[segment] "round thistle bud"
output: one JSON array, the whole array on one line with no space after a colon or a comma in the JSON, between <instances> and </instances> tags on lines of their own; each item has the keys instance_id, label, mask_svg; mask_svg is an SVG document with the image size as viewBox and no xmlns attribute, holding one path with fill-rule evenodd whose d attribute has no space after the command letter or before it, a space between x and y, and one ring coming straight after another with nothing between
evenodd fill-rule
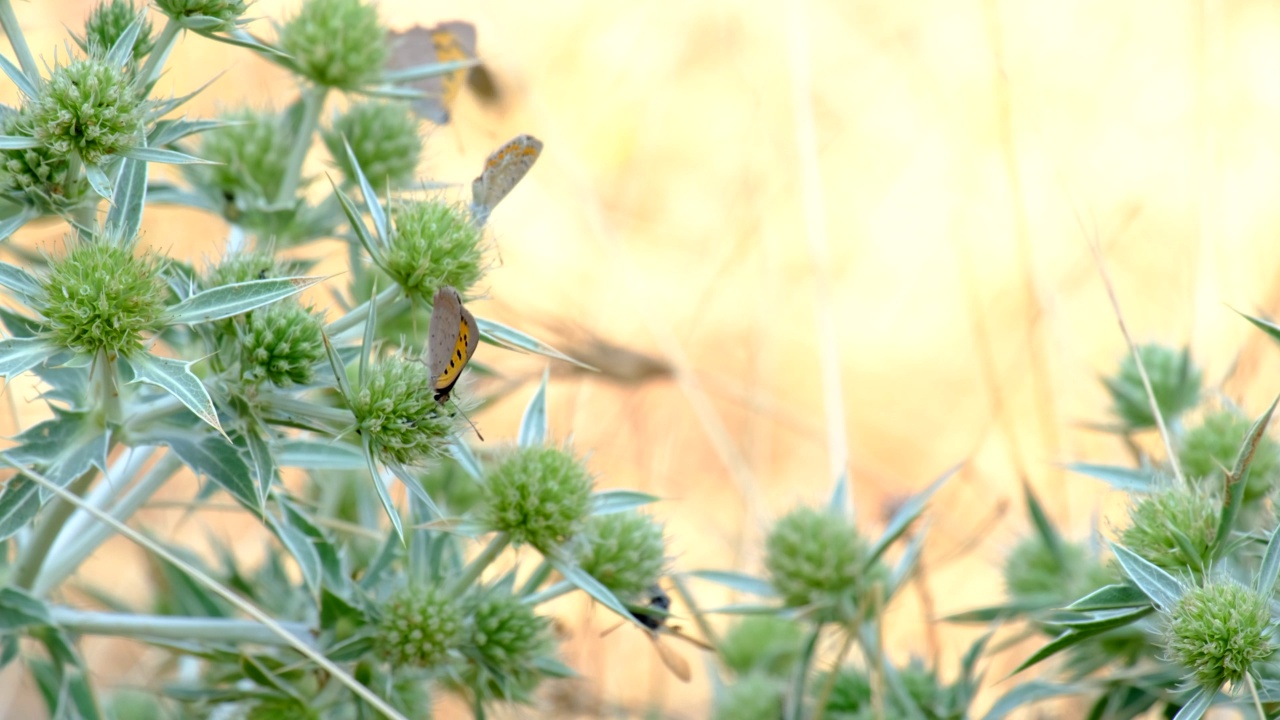
<instances>
[{"instance_id":1,"label":"round thistle bud","mask_svg":"<svg viewBox=\"0 0 1280 720\"><path fill-rule=\"evenodd\" d=\"M441 285L451 285L463 293L481 277L481 231L471 221L467 212L454 205L438 201L426 201L400 205L393 214L394 227L384 270L412 297L430 300Z\"/></svg>"},{"instance_id":2,"label":"round thistle bud","mask_svg":"<svg viewBox=\"0 0 1280 720\"><path fill-rule=\"evenodd\" d=\"M292 57L295 67L301 74L319 85L346 90L354 90L378 78L383 71L388 55L386 30L380 25L376 7L357 0L308 0L297 15L280 29L279 45Z\"/></svg>"},{"instance_id":3,"label":"round thistle bud","mask_svg":"<svg viewBox=\"0 0 1280 720\"><path fill-rule=\"evenodd\" d=\"M776 720L783 715L782 693L775 679L760 675L749 675L726 689L717 702L713 715L714 720Z\"/></svg>"},{"instance_id":4,"label":"round thistle bud","mask_svg":"<svg viewBox=\"0 0 1280 720\"><path fill-rule=\"evenodd\" d=\"M183 25L192 25L194 29L213 32L229 31L236 27L236 20L247 10L248 4L243 0L154 0L155 4L161 12Z\"/></svg>"},{"instance_id":5,"label":"round thistle bud","mask_svg":"<svg viewBox=\"0 0 1280 720\"><path fill-rule=\"evenodd\" d=\"M828 716L862 720L865 712L872 709L872 686L864 670L851 666L845 666L838 669L825 710ZM816 683L814 687L823 687L828 680L825 676Z\"/></svg>"},{"instance_id":6,"label":"round thistle bud","mask_svg":"<svg viewBox=\"0 0 1280 720\"><path fill-rule=\"evenodd\" d=\"M184 166L185 171L194 183L211 196L225 203L229 212L273 202L286 173L292 134L276 113L241 110L224 115L222 119L233 124L214 129L202 134L198 156L218 165L206 164Z\"/></svg>"},{"instance_id":7,"label":"round thistle bud","mask_svg":"<svg viewBox=\"0 0 1280 720\"><path fill-rule=\"evenodd\" d=\"M1221 487L1222 468L1232 469L1240 448L1252 425L1252 420L1230 410L1220 410L1205 416L1200 424L1190 429L1183 435L1178 454L1184 471L1188 477L1211 481L1211 487ZM1255 449L1250 464L1244 494L1244 503L1251 503L1267 496L1280 475L1280 443L1264 433Z\"/></svg>"},{"instance_id":8,"label":"round thistle bud","mask_svg":"<svg viewBox=\"0 0 1280 720\"><path fill-rule=\"evenodd\" d=\"M331 129L323 134L323 139L330 154L349 182L355 182L356 176L343 143L345 137L361 169L374 188L383 189L389 183L394 186L408 183L414 179L422 147L417 117L406 103L366 102L351 107L335 121Z\"/></svg>"},{"instance_id":9,"label":"round thistle bud","mask_svg":"<svg viewBox=\"0 0 1280 720\"><path fill-rule=\"evenodd\" d=\"M378 625L375 643L383 657L393 666L437 667L453 659L464 638L464 617L457 603L440 587L411 586L396 592L381 609L381 619Z\"/></svg>"},{"instance_id":10,"label":"round thistle bud","mask_svg":"<svg viewBox=\"0 0 1280 720\"><path fill-rule=\"evenodd\" d=\"M279 258L270 252L260 251L237 253L224 258L215 266L208 270L203 284L204 288L212 288L233 284L271 278L293 276L296 269L291 262Z\"/></svg>"},{"instance_id":11,"label":"round thistle bud","mask_svg":"<svg viewBox=\"0 0 1280 720\"><path fill-rule=\"evenodd\" d=\"M519 700L528 696L536 687L540 676L535 667L537 659L548 652L551 645L548 620L537 615L531 606L509 593L487 589L467 603L467 614L471 619L462 652L470 661L464 675L464 683L474 689L482 689L488 696L510 700Z\"/></svg>"},{"instance_id":12,"label":"round thistle bud","mask_svg":"<svg viewBox=\"0 0 1280 720\"><path fill-rule=\"evenodd\" d=\"M739 677L755 672L760 672L772 677L784 678L791 673L802 652L804 641L802 628L794 621L774 616L747 616L734 625L724 637L720 649L722 659L725 665Z\"/></svg>"},{"instance_id":13,"label":"round thistle bud","mask_svg":"<svg viewBox=\"0 0 1280 720\"><path fill-rule=\"evenodd\" d=\"M0 150L0 191L6 199L16 204L34 206L46 214L58 214L71 208L88 190L87 180L82 177L75 180L75 185L71 187L64 186L69 165L69 156L55 152L48 147L40 146L35 148ZM0 124L4 135L33 137L32 106L26 105L18 111L5 114Z\"/></svg>"},{"instance_id":14,"label":"round thistle bud","mask_svg":"<svg viewBox=\"0 0 1280 720\"><path fill-rule=\"evenodd\" d=\"M245 716L245 720L317 720L320 716L316 710L308 707L294 699L273 699L262 700L250 708Z\"/></svg>"},{"instance_id":15,"label":"round thistle bud","mask_svg":"<svg viewBox=\"0 0 1280 720\"><path fill-rule=\"evenodd\" d=\"M1105 566L1096 560L1084 544L1072 542L1060 542L1057 555L1036 535L1021 541L1005 561L1004 577L1008 594L1015 599L1037 599L1053 601L1067 601L1076 599L1111 582L1112 576Z\"/></svg>"},{"instance_id":16,"label":"round thistle bud","mask_svg":"<svg viewBox=\"0 0 1280 720\"><path fill-rule=\"evenodd\" d=\"M864 593L887 577L886 569L878 562L868 567L870 547L845 518L825 511L808 508L799 508L791 512L775 524L767 537L765 563L773 585L788 606L814 609L824 618L851 621L857 617L857 607Z\"/></svg>"},{"instance_id":17,"label":"round thistle bud","mask_svg":"<svg viewBox=\"0 0 1280 720\"><path fill-rule=\"evenodd\" d=\"M95 48L105 51L110 49L124 33L139 14L132 0L104 0L91 11L85 25L85 51ZM150 21L145 19L132 48L132 59L137 61L146 56L155 45L151 37L152 25Z\"/></svg>"},{"instance_id":18,"label":"round thistle bud","mask_svg":"<svg viewBox=\"0 0 1280 720\"><path fill-rule=\"evenodd\" d=\"M1216 535L1219 516L1219 503L1214 493L1199 486L1191 487L1170 487L1138 499L1129 509L1130 525L1119 535L1123 544L1153 564L1175 573L1189 570L1197 574L1203 568Z\"/></svg>"},{"instance_id":19,"label":"round thistle bud","mask_svg":"<svg viewBox=\"0 0 1280 720\"><path fill-rule=\"evenodd\" d=\"M485 485L485 502L482 516L487 527L492 530L507 533L513 543L531 545L546 554L575 535L585 523L590 507L591 479L583 465L565 450L542 447L519 448L488 475Z\"/></svg>"},{"instance_id":20,"label":"round thistle bud","mask_svg":"<svg viewBox=\"0 0 1280 720\"><path fill-rule=\"evenodd\" d=\"M86 163L98 165L136 144L141 136L145 104L127 72L100 59L90 57L73 61L55 69L31 107L31 125L36 139L51 150L62 155L76 154Z\"/></svg>"},{"instance_id":21,"label":"round thistle bud","mask_svg":"<svg viewBox=\"0 0 1280 720\"><path fill-rule=\"evenodd\" d=\"M322 320L310 308L306 308L293 301L286 300L255 310L247 315L243 334L241 338L241 376L247 381L253 383L268 381L280 387L309 383L313 378L313 366L325 357L322 335Z\"/></svg>"},{"instance_id":22,"label":"round thistle bud","mask_svg":"<svg viewBox=\"0 0 1280 720\"><path fill-rule=\"evenodd\" d=\"M665 551L663 527L649 516L634 512L591 516L579 536L580 542L578 556L580 567L617 595L623 597L639 595L657 582L665 564Z\"/></svg>"},{"instance_id":23,"label":"round thistle bud","mask_svg":"<svg viewBox=\"0 0 1280 720\"><path fill-rule=\"evenodd\" d=\"M1154 343L1137 347L1151 384L1152 390L1164 420L1170 421L1196 405L1199 400L1202 377L1201 371L1192 362L1188 350L1178 350ZM1146 391L1132 353L1125 355L1115 376L1102 379L1112 398L1114 411L1128 429L1152 428L1156 425Z\"/></svg>"},{"instance_id":24,"label":"round thistle bud","mask_svg":"<svg viewBox=\"0 0 1280 720\"><path fill-rule=\"evenodd\" d=\"M434 383L430 371L421 363L394 358L370 364L363 382L354 387L350 405L361 433L370 438L375 449L384 460L407 465L417 464L428 457L442 453L454 431L455 421L434 398Z\"/></svg>"},{"instance_id":25,"label":"round thistle bud","mask_svg":"<svg viewBox=\"0 0 1280 720\"><path fill-rule=\"evenodd\" d=\"M142 347L143 333L156 331L161 327L166 287L158 272L159 260L153 256L136 257L131 250L103 240L93 241L78 240L73 243L66 255L51 262L42 283L46 296L42 307L37 308L46 319L49 333L56 343L80 353L93 354L100 350L127 356Z\"/></svg>"},{"instance_id":26,"label":"round thistle bud","mask_svg":"<svg viewBox=\"0 0 1280 720\"><path fill-rule=\"evenodd\" d=\"M1195 681L1203 687L1217 688L1226 683L1235 683L1242 680L1255 663L1269 657L1275 649L1269 640L1272 629L1267 598L1233 581L1224 581L1188 590L1170 614L1165 636L1167 657L1189 670Z\"/></svg>"}]
</instances>

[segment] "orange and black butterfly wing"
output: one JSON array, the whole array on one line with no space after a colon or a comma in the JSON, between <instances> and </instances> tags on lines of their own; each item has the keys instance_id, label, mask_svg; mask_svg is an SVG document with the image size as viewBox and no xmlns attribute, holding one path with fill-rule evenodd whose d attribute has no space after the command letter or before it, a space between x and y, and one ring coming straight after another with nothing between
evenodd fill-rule
<instances>
[{"instance_id":1,"label":"orange and black butterfly wing","mask_svg":"<svg viewBox=\"0 0 1280 720\"><path fill-rule=\"evenodd\" d=\"M473 25L458 20L439 24L430 31L437 62L442 63L474 59L475 55L476 33ZM443 124L448 122L457 98L471 69L463 68L440 76L441 84L440 102L443 113L443 120L436 122Z\"/></svg>"},{"instance_id":2,"label":"orange and black butterfly wing","mask_svg":"<svg viewBox=\"0 0 1280 720\"><path fill-rule=\"evenodd\" d=\"M462 326L461 319L461 299L453 288L445 286L440 288L434 297L428 336L428 358L427 365L431 373L437 399L442 398L441 388L444 387L443 397L447 398L448 392L453 383L446 380L450 366L450 362L458 342ZM452 380L456 382L456 371L452 376Z\"/></svg>"}]
</instances>

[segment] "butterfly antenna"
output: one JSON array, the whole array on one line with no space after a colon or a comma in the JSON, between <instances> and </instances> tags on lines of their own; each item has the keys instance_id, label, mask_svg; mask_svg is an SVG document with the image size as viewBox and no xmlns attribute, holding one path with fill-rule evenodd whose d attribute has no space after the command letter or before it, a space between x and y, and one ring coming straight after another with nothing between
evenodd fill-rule
<instances>
[{"instance_id":1,"label":"butterfly antenna","mask_svg":"<svg viewBox=\"0 0 1280 720\"><path fill-rule=\"evenodd\" d=\"M478 429L465 413L458 406L456 402L454 402L454 406L458 413L460 415L466 420L481 442L485 442L483 436Z\"/></svg>"}]
</instances>

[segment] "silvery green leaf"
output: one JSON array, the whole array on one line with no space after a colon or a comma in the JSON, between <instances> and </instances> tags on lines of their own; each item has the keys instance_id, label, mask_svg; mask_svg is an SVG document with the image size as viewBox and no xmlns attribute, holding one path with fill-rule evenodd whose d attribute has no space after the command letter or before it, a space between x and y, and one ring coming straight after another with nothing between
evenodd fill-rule
<instances>
[{"instance_id":1,"label":"silvery green leaf","mask_svg":"<svg viewBox=\"0 0 1280 720\"><path fill-rule=\"evenodd\" d=\"M34 83L38 79L28 78L19 67L13 64L7 57L0 55L0 69L15 85L20 92L28 99L34 99L38 97L39 93Z\"/></svg>"},{"instance_id":2,"label":"silvery green leaf","mask_svg":"<svg viewBox=\"0 0 1280 720\"><path fill-rule=\"evenodd\" d=\"M34 519L41 505L39 490L40 486L24 476L11 477L0 491L0 541L12 536Z\"/></svg>"},{"instance_id":3,"label":"silvery green leaf","mask_svg":"<svg viewBox=\"0 0 1280 720\"><path fill-rule=\"evenodd\" d=\"M1114 555L1134 583L1140 589L1161 609L1168 612L1176 606L1184 591L1178 580L1161 568L1151 563L1124 546L1114 543L1109 543Z\"/></svg>"},{"instance_id":4,"label":"silvery green leaf","mask_svg":"<svg viewBox=\"0 0 1280 720\"><path fill-rule=\"evenodd\" d=\"M322 332L322 338L325 344L327 356L329 360L331 369L335 376L335 381L340 394L350 407L353 392L346 371L346 364L333 346L327 334ZM369 457L366 451L366 460Z\"/></svg>"},{"instance_id":5,"label":"silvery green leaf","mask_svg":"<svg viewBox=\"0 0 1280 720\"><path fill-rule=\"evenodd\" d=\"M1085 690L1083 686L1071 684L1064 684L1035 680L1016 686L1000 698L988 711L982 720L1002 720L1012 712L1026 705L1057 697L1079 694Z\"/></svg>"},{"instance_id":6,"label":"silvery green leaf","mask_svg":"<svg viewBox=\"0 0 1280 720\"><path fill-rule=\"evenodd\" d=\"M836 515L843 517L848 517L853 510L851 504L849 493L849 478L848 469L843 469L837 478L828 505L829 510Z\"/></svg>"},{"instance_id":7,"label":"silvery green leaf","mask_svg":"<svg viewBox=\"0 0 1280 720\"><path fill-rule=\"evenodd\" d=\"M387 515L391 521L401 542L405 544L405 537L401 517L391 497L381 472L379 471L372 446L371 440L367 433L361 436L366 461L375 489Z\"/></svg>"},{"instance_id":8,"label":"silvery green leaf","mask_svg":"<svg viewBox=\"0 0 1280 720\"><path fill-rule=\"evenodd\" d=\"M123 238L128 241L136 237L140 228L146 196L148 169L146 162L133 159L125 159L119 181L106 221L107 227L113 229Z\"/></svg>"},{"instance_id":9,"label":"silvery green leaf","mask_svg":"<svg viewBox=\"0 0 1280 720\"><path fill-rule=\"evenodd\" d=\"M1065 465L1066 469L1104 481L1116 489L1128 492L1149 492L1156 487L1152 473L1148 470L1135 469L1126 467L1081 463L1072 463Z\"/></svg>"},{"instance_id":10,"label":"silvery green leaf","mask_svg":"<svg viewBox=\"0 0 1280 720\"><path fill-rule=\"evenodd\" d=\"M85 175L95 193L104 199L110 201L114 194L114 190L111 180L104 170L99 166L95 164L85 163L84 166Z\"/></svg>"},{"instance_id":11,"label":"silvery green leaf","mask_svg":"<svg viewBox=\"0 0 1280 720\"><path fill-rule=\"evenodd\" d=\"M697 570L685 574L736 590L767 598L777 597L776 591L767 580L744 573L732 571L708 570Z\"/></svg>"},{"instance_id":12,"label":"silvery green leaf","mask_svg":"<svg viewBox=\"0 0 1280 720\"><path fill-rule=\"evenodd\" d=\"M132 371L131 383L143 382L160 387L174 396L198 417L226 437L219 420L216 410L207 390L200 379L189 370L195 362L187 362L155 356L145 352L139 352L124 360L121 365L127 365Z\"/></svg>"},{"instance_id":13,"label":"silvery green leaf","mask_svg":"<svg viewBox=\"0 0 1280 720\"><path fill-rule=\"evenodd\" d=\"M1279 524L1270 537L1257 577L1255 578L1254 589L1266 597L1270 597L1274 591L1277 579L1280 575L1280 526Z\"/></svg>"},{"instance_id":14,"label":"silvery green leaf","mask_svg":"<svg viewBox=\"0 0 1280 720\"><path fill-rule=\"evenodd\" d=\"M1088 611L1137 607L1150 605L1150 598L1139 589L1126 583L1108 585L1099 589L1072 603L1066 609L1076 611Z\"/></svg>"},{"instance_id":15,"label":"silvery green leaf","mask_svg":"<svg viewBox=\"0 0 1280 720\"><path fill-rule=\"evenodd\" d=\"M546 392L549 375L549 368L544 370L542 380L537 390L530 400L524 412L518 434L518 447L525 448L540 446L545 443L549 423L546 399Z\"/></svg>"},{"instance_id":16,"label":"silvery green leaf","mask_svg":"<svg viewBox=\"0 0 1280 720\"><path fill-rule=\"evenodd\" d=\"M106 54L106 62L118 68L131 60L134 45L146 21L146 7L144 6L116 40Z\"/></svg>"},{"instance_id":17,"label":"silvery green leaf","mask_svg":"<svg viewBox=\"0 0 1280 720\"><path fill-rule=\"evenodd\" d=\"M403 69L385 72L381 78L383 82L393 83L408 82L437 76L446 75L455 71L474 67L480 64L479 60L475 58L468 59L419 65Z\"/></svg>"},{"instance_id":18,"label":"silvery green leaf","mask_svg":"<svg viewBox=\"0 0 1280 720\"><path fill-rule=\"evenodd\" d=\"M354 172L371 219L380 245L386 247L390 240L390 228L387 215L374 189L368 180L344 136L343 143L350 166Z\"/></svg>"},{"instance_id":19,"label":"silvery green leaf","mask_svg":"<svg viewBox=\"0 0 1280 720\"><path fill-rule=\"evenodd\" d=\"M241 314L291 296L323 280L318 277L298 277L294 278L276 278L241 282L214 288L200 292L167 309L164 322L171 324L191 324L207 322Z\"/></svg>"},{"instance_id":20,"label":"silvery green leaf","mask_svg":"<svg viewBox=\"0 0 1280 720\"><path fill-rule=\"evenodd\" d=\"M1175 716L1173 720L1199 720L1207 711L1212 704L1219 689L1199 688L1196 692L1181 708Z\"/></svg>"},{"instance_id":21,"label":"silvery green leaf","mask_svg":"<svg viewBox=\"0 0 1280 720\"><path fill-rule=\"evenodd\" d=\"M448 449L450 454L464 471L475 480L479 481L483 480L484 474L482 466L468 445L460 439L456 437L451 441Z\"/></svg>"},{"instance_id":22,"label":"silvery green leaf","mask_svg":"<svg viewBox=\"0 0 1280 720\"><path fill-rule=\"evenodd\" d=\"M47 605L42 601L19 588L10 585L0 589L0 632L10 632L24 627L53 625L53 621Z\"/></svg>"},{"instance_id":23,"label":"silvery green leaf","mask_svg":"<svg viewBox=\"0 0 1280 720\"><path fill-rule=\"evenodd\" d=\"M22 206L14 213L0 219L0 240L7 239L28 222L40 216L40 212L34 208L29 206Z\"/></svg>"},{"instance_id":24,"label":"silvery green leaf","mask_svg":"<svg viewBox=\"0 0 1280 720\"><path fill-rule=\"evenodd\" d=\"M135 146L124 150L120 153L123 157L148 162L179 165L190 164L219 164L214 162L179 152L165 149L142 146Z\"/></svg>"},{"instance_id":25,"label":"silvery green leaf","mask_svg":"<svg viewBox=\"0 0 1280 720\"><path fill-rule=\"evenodd\" d=\"M876 561L898 537L902 535L913 521L920 516L930 498L961 467L957 465L946 471L925 490L908 498L898 509L888 523L882 535L872 548L867 562L868 566Z\"/></svg>"},{"instance_id":26,"label":"silvery green leaf","mask_svg":"<svg viewBox=\"0 0 1280 720\"><path fill-rule=\"evenodd\" d=\"M622 618L639 627L638 621L626 608L610 590L581 568L572 560L565 557L560 553L552 553L547 556L548 561L566 580L585 592L598 602L612 610Z\"/></svg>"},{"instance_id":27,"label":"silvery green leaf","mask_svg":"<svg viewBox=\"0 0 1280 720\"><path fill-rule=\"evenodd\" d=\"M1062 547L1063 543L1061 536L1036 496L1029 483L1024 480L1023 484L1024 496L1029 515L1033 521L1042 545L1047 549L1059 566L1065 566Z\"/></svg>"},{"instance_id":28,"label":"silvery green leaf","mask_svg":"<svg viewBox=\"0 0 1280 720\"><path fill-rule=\"evenodd\" d=\"M40 142L33 137L23 136L0 135L0 149L12 150L36 148L40 146Z\"/></svg>"},{"instance_id":29,"label":"silvery green leaf","mask_svg":"<svg viewBox=\"0 0 1280 720\"><path fill-rule=\"evenodd\" d=\"M501 347L525 351L565 361L593 371L597 369L570 357L541 341L527 334L492 320L477 317L477 322L482 334L482 340Z\"/></svg>"},{"instance_id":30,"label":"silvery green leaf","mask_svg":"<svg viewBox=\"0 0 1280 720\"><path fill-rule=\"evenodd\" d=\"M64 410L55 406L53 418L37 424L17 436L18 445L8 451L10 457L25 465L36 466L45 478L63 487L93 467L105 470L108 446L108 432L95 413ZM48 497L48 490L42 492L42 497Z\"/></svg>"},{"instance_id":31,"label":"silvery green leaf","mask_svg":"<svg viewBox=\"0 0 1280 720\"><path fill-rule=\"evenodd\" d=\"M361 244L369 254L373 261L380 267L385 266L386 261L382 246L377 242L364 223L363 218L352 200L335 183L333 186L334 194L348 220L349 225Z\"/></svg>"},{"instance_id":32,"label":"silvery green leaf","mask_svg":"<svg viewBox=\"0 0 1280 720\"><path fill-rule=\"evenodd\" d=\"M245 124L240 122L215 119L188 120L182 119L163 119L157 121L147 137L147 146L152 147L162 147L194 134L205 132L214 129Z\"/></svg>"},{"instance_id":33,"label":"silvery green leaf","mask_svg":"<svg viewBox=\"0 0 1280 720\"><path fill-rule=\"evenodd\" d=\"M605 490L594 493L591 497L592 508L591 514L598 515L614 514L631 510L656 502L660 499L656 496L636 491L624 490Z\"/></svg>"},{"instance_id":34,"label":"silvery green leaf","mask_svg":"<svg viewBox=\"0 0 1280 720\"><path fill-rule=\"evenodd\" d=\"M49 339L38 337L33 338L6 338L0 341L0 377L11 379L30 369L40 365L61 349Z\"/></svg>"},{"instance_id":35,"label":"silvery green leaf","mask_svg":"<svg viewBox=\"0 0 1280 720\"><path fill-rule=\"evenodd\" d=\"M276 452L276 460L281 467L292 467L308 469L343 469L347 470L362 469L366 466L363 455L358 448L346 443L329 440L292 439L281 442Z\"/></svg>"},{"instance_id":36,"label":"silvery green leaf","mask_svg":"<svg viewBox=\"0 0 1280 720\"><path fill-rule=\"evenodd\" d=\"M321 561L316 549L305 533L285 522L280 521L268 512L267 523L295 560L306 585L311 592L313 599L318 599L321 587Z\"/></svg>"},{"instance_id":37,"label":"silvery green leaf","mask_svg":"<svg viewBox=\"0 0 1280 720\"><path fill-rule=\"evenodd\" d=\"M167 445L179 459L197 474L205 476L226 491L242 505L257 514L261 514L264 510L258 503L258 494L249 466L238 449L222 438L210 435L196 436L175 432L148 438L158 444Z\"/></svg>"}]
</instances>

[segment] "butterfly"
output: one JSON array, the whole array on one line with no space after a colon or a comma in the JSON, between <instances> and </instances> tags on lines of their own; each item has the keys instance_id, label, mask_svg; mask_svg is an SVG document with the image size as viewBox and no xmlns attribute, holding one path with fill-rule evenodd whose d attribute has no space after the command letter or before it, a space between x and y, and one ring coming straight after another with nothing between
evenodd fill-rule
<instances>
[{"instance_id":1,"label":"butterfly","mask_svg":"<svg viewBox=\"0 0 1280 720\"><path fill-rule=\"evenodd\" d=\"M679 627L668 624L671 601L670 597L660 586L655 584L648 589L648 598L642 608L627 608L635 620L650 631L648 635L661 661L681 682L689 682L692 676L687 660L662 641L664 636L676 637L705 650L713 651L713 648L698 640L682 633ZM622 625L618 625L604 632L602 636L609 634Z\"/></svg>"},{"instance_id":2,"label":"butterfly","mask_svg":"<svg viewBox=\"0 0 1280 720\"><path fill-rule=\"evenodd\" d=\"M489 156L481 173L472 183L472 215L478 225L483 225L494 208L530 170L542 152L543 142L530 135L522 134L502 145Z\"/></svg>"},{"instance_id":3,"label":"butterfly","mask_svg":"<svg viewBox=\"0 0 1280 720\"><path fill-rule=\"evenodd\" d=\"M428 333L427 364L433 379L434 397L438 403L445 403L478 345L480 333L474 317L464 305L458 292L450 286L441 286L434 297ZM472 423L472 427L483 442L483 437Z\"/></svg>"},{"instance_id":4,"label":"butterfly","mask_svg":"<svg viewBox=\"0 0 1280 720\"><path fill-rule=\"evenodd\" d=\"M426 65L476 59L476 30L473 24L460 21L448 21L431 28L415 26L405 30L390 33L391 54L388 67L400 70ZM482 64L410 82L410 86L424 92L427 96L413 101L413 107L420 116L439 125L447 124L464 82L483 100L490 101L498 100L499 91L493 77Z\"/></svg>"}]
</instances>

